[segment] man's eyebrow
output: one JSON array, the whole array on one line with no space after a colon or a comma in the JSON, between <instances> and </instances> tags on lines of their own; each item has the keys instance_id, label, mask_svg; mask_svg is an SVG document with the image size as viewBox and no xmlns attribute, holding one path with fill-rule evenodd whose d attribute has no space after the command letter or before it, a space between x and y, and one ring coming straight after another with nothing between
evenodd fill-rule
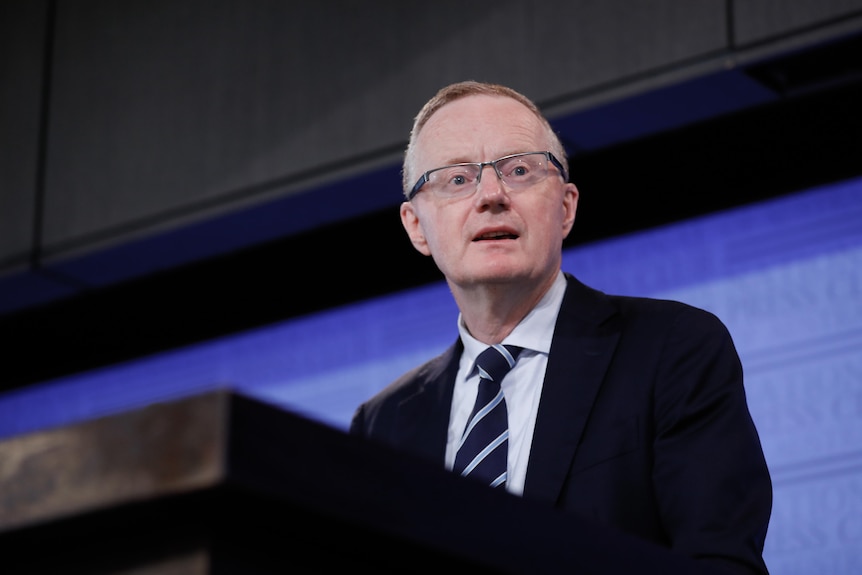
<instances>
[{"instance_id":1,"label":"man's eyebrow","mask_svg":"<svg viewBox=\"0 0 862 575\"><path fill-rule=\"evenodd\" d=\"M448 159L446 163L440 164L440 167L457 164L473 164L484 163L480 160L477 160L463 156L459 156ZM495 161L502 158L531 151L532 150L523 150L519 149L516 151L509 151L493 158L488 161Z\"/></svg>"},{"instance_id":2,"label":"man's eyebrow","mask_svg":"<svg viewBox=\"0 0 862 575\"><path fill-rule=\"evenodd\" d=\"M457 156L459 157L450 158L445 160L436 167L442 167L450 165L458 164L473 163L478 163L477 161L467 158L463 156Z\"/></svg>"}]
</instances>

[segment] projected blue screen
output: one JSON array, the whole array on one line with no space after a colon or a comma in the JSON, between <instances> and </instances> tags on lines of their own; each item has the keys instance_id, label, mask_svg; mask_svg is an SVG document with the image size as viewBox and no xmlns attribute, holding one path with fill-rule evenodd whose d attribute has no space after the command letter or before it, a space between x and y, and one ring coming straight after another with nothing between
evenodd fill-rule
<instances>
[{"instance_id":1,"label":"projected blue screen","mask_svg":"<svg viewBox=\"0 0 862 575\"><path fill-rule=\"evenodd\" d=\"M653 230L566 251L562 267L594 287L608 292L677 299L712 311L728 324L745 367L747 395L774 480L774 508L765 553L772 575L862 573L862 179L856 179ZM61 425L219 387L229 387L340 429L346 429L355 406L402 373L445 349L456 338L456 309L445 284L441 283L336 309L112 367L47 382L0 396L0 437Z\"/></svg>"}]
</instances>

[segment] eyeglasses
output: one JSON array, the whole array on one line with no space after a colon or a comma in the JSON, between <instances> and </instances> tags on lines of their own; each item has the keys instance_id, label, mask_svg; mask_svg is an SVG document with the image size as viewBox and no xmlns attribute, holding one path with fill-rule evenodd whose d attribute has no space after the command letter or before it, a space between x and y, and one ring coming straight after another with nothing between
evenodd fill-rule
<instances>
[{"instance_id":1,"label":"eyeglasses","mask_svg":"<svg viewBox=\"0 0 862 575\"><path fill-rule=\"evenodd\" d=\"M478 187L485 166L491 166L501 181L512 190L521 190L531 186L546 178L552 165L557 169L563 180L567 181L566 171L559 160L550 151L538 151L513 154L488 162L462 163L445 166L427 171L420 177L407 197L409 202L423 187L430 190L440 198L451 199L465 197L473 193Z\"/></svg>"}]
</instances>

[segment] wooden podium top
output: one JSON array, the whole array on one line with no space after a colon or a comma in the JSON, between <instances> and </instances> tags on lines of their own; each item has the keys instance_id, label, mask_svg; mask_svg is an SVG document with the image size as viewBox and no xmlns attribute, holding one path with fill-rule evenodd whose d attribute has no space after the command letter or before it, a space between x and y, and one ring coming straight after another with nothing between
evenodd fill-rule
<instances>
[{"instance_id":1,"label":"wooden podium top","mask_svg":"<svg viewBox=\"0 0 862 575\"><path fill-rule=\"evenodd\" d=\"M171 402L153 405L136 410L65 427L36 432L7 439L0 446L0 533L48 521L140 500L208 488L225 479L228 472L225 442L228 437L228 417L232 396L225 392L217 392Z\"/></svg>"},{"instance_id":2,"label":"wooden podium top","mask_svg":"<svg viewBox=\"0 0 862 575\"><path fill-rule=\"evenodd\" d=\"M630 537L583 523L580 519L465 480L442 469L224 389L86 422L11 438L0 444L0 570L6 573L116 573L155 574L239 573L320 572L348 565L395 573L469 568L476 573L663 573L707 573L706 567Z\"/></svg>"}]
</instances>

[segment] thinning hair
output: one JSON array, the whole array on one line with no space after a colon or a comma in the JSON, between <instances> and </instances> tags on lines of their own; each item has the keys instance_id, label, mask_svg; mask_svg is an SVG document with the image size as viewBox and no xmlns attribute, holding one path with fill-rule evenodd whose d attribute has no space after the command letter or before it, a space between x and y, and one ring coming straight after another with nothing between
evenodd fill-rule
<instances>
[{"instance_id":1,"label":"thinning hair","mask_svg":"<svg viewBox=\"0 0 862 575\"><path fill-rule=\"evenodd\" d=\"M451 84L442 88L423 106L415 117L408 144L405 151L402 169L402 185L404 196L408 196L417 177L414 172L414 160L415 146L419 133L433 115L447 104L465 97L475 95L484 95L504 97L510 98L522 104L537 117L547 131L549 140L550 150L560 161L568 173L568 161L564 146L536 104L530 99L518 91L502 85L469 80Z\"/></svg>"}]
</instances>

